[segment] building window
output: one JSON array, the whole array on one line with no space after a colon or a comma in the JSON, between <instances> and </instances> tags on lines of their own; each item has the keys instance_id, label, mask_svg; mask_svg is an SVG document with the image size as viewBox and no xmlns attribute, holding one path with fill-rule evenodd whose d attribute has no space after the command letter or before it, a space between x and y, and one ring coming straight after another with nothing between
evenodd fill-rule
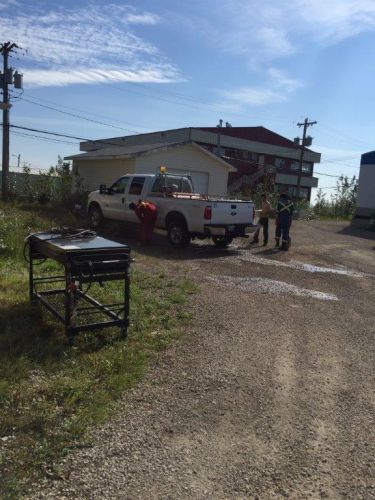
<instances>
[{"instance_id":1,"label":"building window","mask_svg":"<svg viewBox=\"0 0 375 500\"><path fill-rule=\"evenodd\" d=\"M295 161L292 161L290 165L290 169L293 170L294 170L298 171L299 169L299 162Z\"/></svg>"},{"instance_id":2,"label":"building window","mask_svg":"<svg viewBox=\"0 0 375 500\"><path fill-rule=\"evenodd\" d=\"M275 158L274 164L276 168L281 169L285 168L286 164L286 163L285 159L281 158Z\"/></svg>"},{"instance_id":3,"label":"building window","mask_svg":"<svg viewBox=\"0 0 375 500\"><path fill-rule=\"evenodd\" d=\"M290 197L295 198L297 195L297 187L292 186L288 186L287 190ZM309 192L308 188L305 188L301 187L300 190L300 197L303 198L307 199L308 197Z\"/></svg>"},{"instance_id":4,"label":"building window","mask_svg":"<svg viewBox=\"0 0 375 500\"><path fill-rule=\"evenodd\" d=\"M310 173L312 172L313 164L308 162L304 162L302 168L302 172L305 173ZM300 162L296 161L292 161L290 167L291 171L292 170L298 171L300 166Z\"/></svg>"},{"instance_id":5,"label":"building window","mask_svg":"<svg viewBox=\"0 0 375 500\"><path fill-rule=\"evenodd\" d=\"M258 154L253 152L248 151L247 154L247 158L250 160L254 161L258 161Z\"/></svg>"},{"instance_id":6,"label":"building window","mask_svg":"<svg viewBox=\"0 0 375 500\"><path fill-rule=\"evenodd\" d=\"M307 173L311 173L312 171L312 164L307 162L304 162L302 168L302 172Z\"/></svg>"}]
</instances>

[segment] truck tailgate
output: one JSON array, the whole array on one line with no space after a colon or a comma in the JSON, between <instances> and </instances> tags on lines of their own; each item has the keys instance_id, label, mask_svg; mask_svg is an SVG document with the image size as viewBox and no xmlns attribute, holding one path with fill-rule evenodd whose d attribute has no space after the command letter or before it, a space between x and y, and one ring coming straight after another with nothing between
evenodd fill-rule
<instances>
[{"instance_id":1,"label":"truck tailgate","mask_svg":"<svg viewBox=\"0 0 375 500\"><path fill-rule=\"evenodd\" d=\"M253 221L253 202L233 201L219 201L217 202L212 202L211 208L212 206L211 224L251 224Z\"/></svg>"}]
</instances>

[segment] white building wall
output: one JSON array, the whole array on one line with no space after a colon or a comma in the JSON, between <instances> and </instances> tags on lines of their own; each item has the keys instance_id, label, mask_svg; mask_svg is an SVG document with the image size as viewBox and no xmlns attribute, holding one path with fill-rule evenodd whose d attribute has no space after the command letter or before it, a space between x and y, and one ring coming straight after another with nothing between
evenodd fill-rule
<instances>
[{"instance_id":1,"label":"white building wall","mask_svg":"<svg viewBox=\"0 0 375 500\"><path fill-rule=\"evenodd\" d=\"M109 186L118 178L128 173L134 173L135 169L135 159L121 159L99 160L92 159L90 160L73 160L73 172L78 172L79 177L74 176L73 187L74 192L77 188L77 179L82 179L82 189L85 191L92 191L98 189L101 183Z\"/></svg>"},{"instance_id":2,"label":"white building wall","mask_svg":"<svg viewBox=\"0 0 375 500\"><path fill-rule=\"evenodd\" d=\"M362 164L360 168L359 182L358 187L358 198L357 205L359 209L363 209L371 211L375 211L375 165L367 164Z\"/></svg>"},{"instance_id":3,"label":"white building wall","mask_svg":"<svg viewBox=\"0 0 375 500\"><path fill-rule=\"evenodd\" d=\"M161 165L167 166L167 171L176 173L178 172L191 175L194 184L198 187L203 185L205 173L208 177L208 186L206 194L213 195L223 196L227 194L228 173L228 169L217 160L192 145L189 144L185 145L173 147L168 149L164 149L159 152L153 152L148 154L144 154L136 158L135 172L140 173L158 173Z\"/></svg>"}]
</instances>

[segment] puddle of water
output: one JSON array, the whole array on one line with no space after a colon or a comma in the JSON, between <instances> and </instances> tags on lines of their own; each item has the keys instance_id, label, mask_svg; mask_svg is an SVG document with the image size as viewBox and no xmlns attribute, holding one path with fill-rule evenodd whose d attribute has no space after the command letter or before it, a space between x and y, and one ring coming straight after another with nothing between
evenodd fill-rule
<instances>
[{"instance_id":1,"label":"puddle of water","mask_svg":"<svg viewBox=\"0 0 375 500\"><path fill-rule=\"evenodd\" d=\"M254 277L244 278L246 277L219 276L221 277L212 275L207 277L208 279L220 286L239 289L246 292L252 292L264 294L281 295L290 295L314 298L314 299L328 301L338 301L339 299L334 295L330 295L319 291L303 288L284 282L266 278Z\"/></svg>"}]
</instances>

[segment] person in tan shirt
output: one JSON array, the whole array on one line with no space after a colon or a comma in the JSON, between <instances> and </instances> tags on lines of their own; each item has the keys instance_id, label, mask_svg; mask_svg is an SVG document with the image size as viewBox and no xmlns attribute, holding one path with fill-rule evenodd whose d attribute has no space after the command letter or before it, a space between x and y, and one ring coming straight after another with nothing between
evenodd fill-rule
<instances>
[{"instance_id":1,"label":"person in tan shirt","mask_svg":"<svg viewBox=\"0 0 375 500\"><path fill-rule=\"evenodd\" d=\"M271 210L271 205L267 198L267 196L264 192L261 196L261 212L256 231L255 232L251 244L255 244L259 242L259 237L260 229L263 228L263 246L266 246L268 243L268 235L269 217Z\"/></svg>"}]
</instances>

